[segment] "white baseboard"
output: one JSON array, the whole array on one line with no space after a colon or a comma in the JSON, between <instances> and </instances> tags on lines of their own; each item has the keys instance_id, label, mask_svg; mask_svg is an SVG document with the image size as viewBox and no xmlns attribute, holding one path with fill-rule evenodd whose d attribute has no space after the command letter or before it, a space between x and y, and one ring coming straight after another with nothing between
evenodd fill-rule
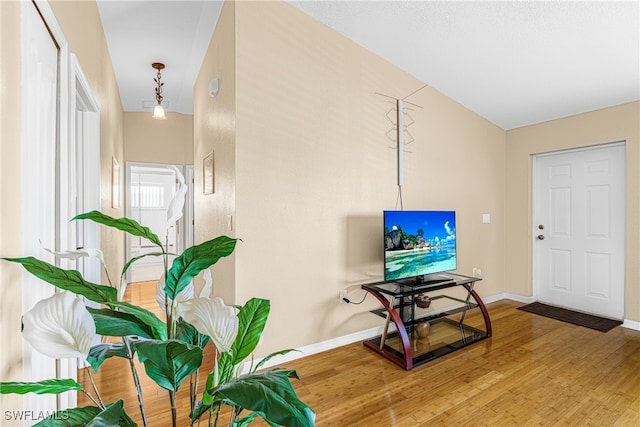
<instances>
[{"instance_id":1,"label":"white baseboard","mask_svg":"<svg viewBox=\"0 0 640 427\"><path fill-rule=\"evenodd\" d=\"M630 329L640 331L640 322L636 321L628 320L629 319L624 319L623 324L620 326Z\"/></svg>"},{"instance_id":2,"label":"white baseboard","mask_svg":"<svg viewBox=\"0 0 640 427\"><path fill-rule=\"evenodd\" d=\"M317 343L312 344L298 348L296 351L274 357L264 364L261 368L268 368L308 356L326 351L356 342L363 341L377 336L382 334L383 328L384 327L380 326L338 337ZM249 367L245 365L242 370L244 374ZM258 359L253 363L259 363Z\"/></svg>"},{"instance_id":3,"label":"white baseboard","mask_svg":"<svg viewBox=\"0 0 640 427\"><path fill-rule=\"evenodd\" d=\"M505 293L501 293L481 298L485 304L487 304L506 299L514 301L528 304L536 301L536 298L533 296L522 296L517 294Z\"/></svg>"}]
</instances>

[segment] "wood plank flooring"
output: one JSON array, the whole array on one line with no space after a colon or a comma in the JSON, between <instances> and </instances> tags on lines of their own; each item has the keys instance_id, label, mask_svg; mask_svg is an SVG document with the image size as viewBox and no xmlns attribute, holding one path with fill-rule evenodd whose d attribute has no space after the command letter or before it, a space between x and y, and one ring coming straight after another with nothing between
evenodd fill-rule
<instances>
[{"instance_id":1,"label":"wood plank flooring","mask_svg":"<svg viewBox=\"0 0 640 427\"><path fill-rule=\"evenodd\" d=\"M613 426L640 427L640 332L618 327L606 334L516 310L522 304L505 300L487 305L493 325L493 337L406 372L357 343L283 364L284 368L297 370L301 380L293 382L300 398L317 412L317 426L404 426ZM127 365L118 366L115 359L106 361L96 378L106 402L124 397L127 410L136 420L140 419ZM170 426L167 393L147 380L144 392L149 425L155 427ZM149 290L155 286L134 284L128 288L127 297L134 302L150 307L157 306ZM180 426L188 426L188 399L181 389ZM470 326L481 326L482 318L476 314L466 316ZM259 427L267 423L255 422ZM141 377L146 378L141 368Z\"/></svg>"}]
</instances>

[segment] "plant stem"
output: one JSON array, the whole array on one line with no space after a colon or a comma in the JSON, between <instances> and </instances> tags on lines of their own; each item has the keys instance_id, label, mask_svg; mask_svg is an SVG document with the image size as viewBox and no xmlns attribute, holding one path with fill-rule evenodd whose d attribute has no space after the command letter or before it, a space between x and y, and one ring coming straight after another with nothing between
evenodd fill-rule
<instances>
[{"instance_id":1,"label":"plant stem","mask_svg":"<svg viewBox=\"0 0 640 427\"><path fill-rule=\"evenodd\" d=\"M81 390L95 405L99 407L101 406L100 403L95 400L91 394L84 390Z\"/></svg>"},{"instance_id":2,"label":"plant stem","mask_svg":"<svg viewBox=\"0 0 640 427\"><path fill-rule=\"evenodd\" d=\"M109 275L107 267L103 264L104 269L106 277L110 287L114 287L114 284L113 284Z\"/></svg>"},{"instance_id":3,"label":"plant stem","mask_svg":"<svg viewBox=\"0 0 640 427\"><path fill-rule=\"evenodd\" d=\"M189 392L190 402L190 406L192 412L193 410L195 400L194 383L193 377L194 377L193 373L190 377Z\"/></svg>"},{"instance_id":4,"label":"plant stem","mask_svg":"<svg viewBox=\"0 0 640 427\"><path fill-rule=\"evenodd\" d=\"M105 407L100 395L92 376L91 372L90 367L85 368L91 384L98 400L99 401L99 405L103 410Z\"/></svg>"},{"instance_id":5,"label":"plant stem","mask_svg":"<svg viewBox=\"0 0 640 427\"><path fill-rule=\"evenodd\" d=\"M174 334L174 327L173 310L175 301L172 299L170 304L168 296L165 291L165 308L167 331L167 336L169 340L173 338ZM165 239L165 247L162 248L163 254L162 258L163 260L164 267L165 289L166 287L166 282L168 279L168 257L169 255L167 251L169 245L168 242L168 230ZM174 295L174 299L178 296Z\"/></svg>"},{"instance_id":6,"label":"plant stem","mask_svg":"<svg viewBox=\"0 0 640 427\"><path fill-rule=\"evenodd\" d=\"M236 419L238 414L235 406L232 407L230 422L229 421L229 426L233 426Z\"/></svg>"},{"instance_id":7,"label":"plant stem","mask_svg":"<svg viewBox=\"0 0 640 427\"><path fill-rule=\"evenodd\" d=\"M190 411L193 412L196 402L198 390L199 380L199 368L190 378ZM195 381L194 379L195 376Z\"/></svg>"},{"instance_id":8,"label":"plant stem","mask_svg":"<svg viewBox=\"0 0 640 427\"><path fill-rule=\"evenodd\" d=\"M169 298L165 290L165 308L167 331L167 336L170 341L174 335L174 328L173 309L175 301L173 300L169 304ZM172 420L172 426L177 427L177 418L176 395L176 391L172 390L169 390L169 396L171 408ZM165 245L162 249L163 255L165 286L168 279L168 253L167 251L169 246L168 242L169 238L168 231L165 237ZM177 295L173 295L175 300Z\"/></svg>"},{"instance_id":9,"label":"plant stem","mask_svg":"<svg viewBox=\"0 0 640 427\"><path fill-rule=\"evenodd\" d=\"M147 427L147 421L144 406L141 387L140 382L135 365L133 359L133 355L128 337L123 337L123 342L127 351L127 358L128 358L135 386L142 420L144 426Z\"/></svg>"},{"instance_id":10,"label":"plant stem","mask_svg":"<svg viewBox=\"0 0 640 427\"><path fill-rule=\"evenodd\" d=\"M177 417L176 396L176 392L172 390L169 390L169 394L171 406L172 420L172 427L177 427Z\"/></svg>"}]
</instances>

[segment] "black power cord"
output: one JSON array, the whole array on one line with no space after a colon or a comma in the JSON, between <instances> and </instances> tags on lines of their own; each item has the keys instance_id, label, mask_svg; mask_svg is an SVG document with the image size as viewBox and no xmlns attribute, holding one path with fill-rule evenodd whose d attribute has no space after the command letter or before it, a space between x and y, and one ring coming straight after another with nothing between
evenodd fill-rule
<instances>
[{"instance_id":1,"label":"black power cord","mask_svg":"<svg viewBox=\"0 0 640 427\"><path fill-rule=\"evenodd\" d=\"M353 302L348 299L349 298L343 297L342 299L345 303L350 304L362 304L366 298L368 294L369 293L365 293L364 297L363 298L360 302Z\"/></svg>"}]
</instances>

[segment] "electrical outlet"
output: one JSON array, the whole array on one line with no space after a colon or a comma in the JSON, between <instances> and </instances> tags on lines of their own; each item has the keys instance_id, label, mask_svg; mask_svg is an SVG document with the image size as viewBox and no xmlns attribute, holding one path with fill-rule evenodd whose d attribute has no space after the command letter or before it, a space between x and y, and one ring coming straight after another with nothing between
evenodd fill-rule
<instances>
[{"instance_id":1,"label":"electrical outlet","mask_svg":"<svg viewBox=\"0 0 640 427\"><path fill-rule=\"evenodd\" d=\"M347 289L341 289L339 293L339 303L342 304L346 304L346 301L343 299L346 298L347 298Z\"/></svg>"},{"instance_id":2,"label":"electrical outlet","mask_svg":"<svg viewBox=\"0 0 640 427\"><path fill-rule=\"evenodd\" d=\"M482 278L482 270L480 268L474 267L473 270L473 274L472 272L473 277L480 278Z\"/></svg>"}]
</instances>

